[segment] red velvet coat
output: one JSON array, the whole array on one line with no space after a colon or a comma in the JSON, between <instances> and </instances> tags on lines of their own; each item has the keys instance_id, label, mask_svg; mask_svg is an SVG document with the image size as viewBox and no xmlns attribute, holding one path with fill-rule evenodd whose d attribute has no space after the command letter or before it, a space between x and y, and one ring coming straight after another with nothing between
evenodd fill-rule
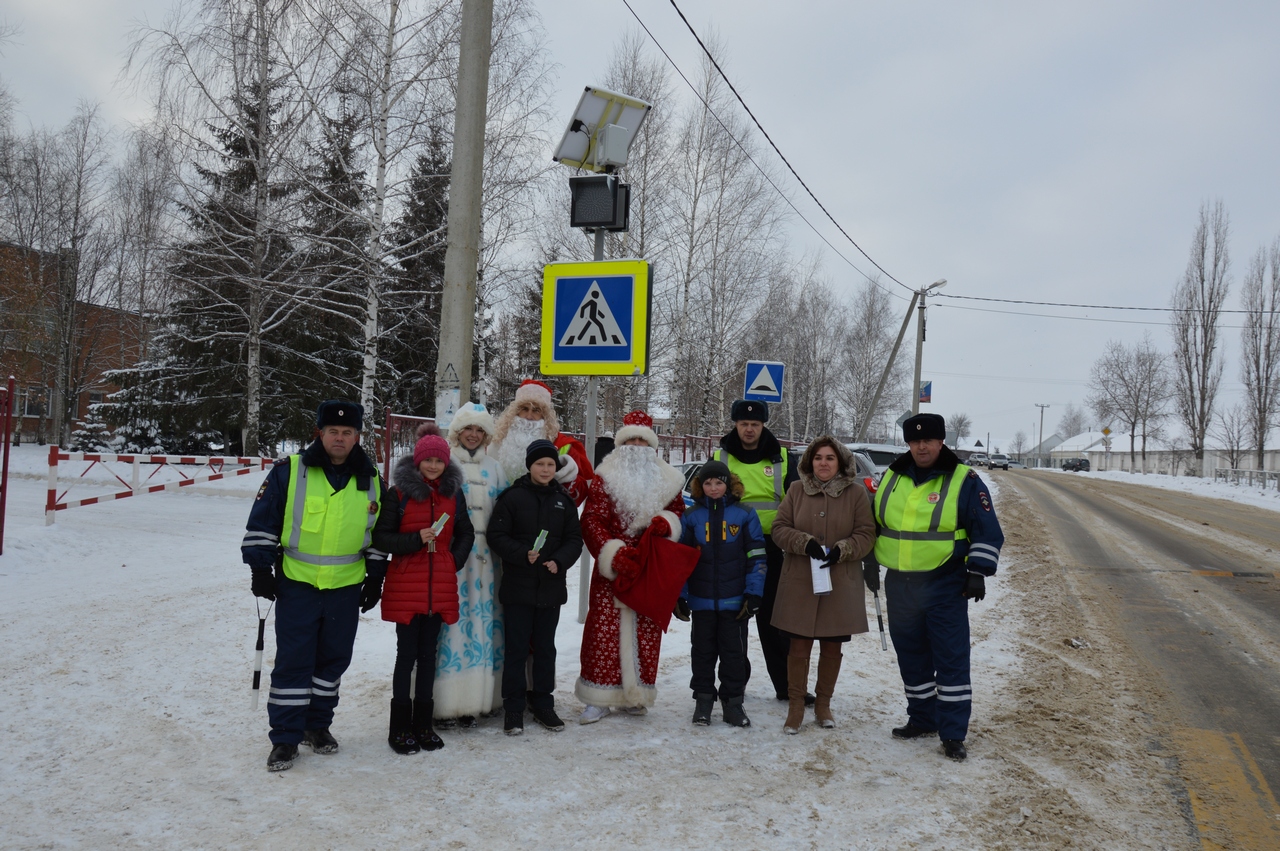
<instances>
[{"instance_id":1,"label":"red velvet coat","mask_svg":"<svg viewBox=\"0 0 1280 851\"><path fill-rule=\"evenodd\" d=\"M459 621L459 602L456 573L464 563L475 539L461 488L463 477L457 463L451 463L439 479L428 484L419 474L410 456L397 463L393 476L395 487L390 491L389 509L400 512L399 533L392 541L376 541L394 556L386 577L381 604L381 616L385 620L408 625L417 614L440 614L447 625ZM419 531L434 524L443 513L449 513L449 519L436 539L434 553L420 541Z\"/></svg>"}]
</instances>

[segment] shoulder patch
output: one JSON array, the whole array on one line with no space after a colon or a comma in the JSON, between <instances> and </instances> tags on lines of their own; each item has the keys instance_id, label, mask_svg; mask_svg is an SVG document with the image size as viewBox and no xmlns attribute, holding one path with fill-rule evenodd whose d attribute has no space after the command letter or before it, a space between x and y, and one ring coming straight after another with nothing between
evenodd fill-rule
<instances>
[{"instance_id":1,"label":"shoulder patch","mask_svg":"<svg viewBox=\"0 0 1280 851\"><path fill-rule=\"evenodd\" d=\"M984 511L990 512L992 509L989 497L986 491L980 491L978 495L980 503Z\"/></svg>"},{"instance_id":2,"label":"shoulder patch","mask_svg":"<svg viewBox=\"0 0 1280 851\"><path fill-rule=\"evenodd\" d=\"M268 482L264 479L255 498L255 501L261 499L265 493L268 487Z\"/></svg>"},{"instance_id":3,"label":"shoulder patch","mask_svg":"<svg viewBox=\"0 0 1280 851\"><path fill-rule=\"evenodd\" d=\"M979 478L978 474L975 469L970 469L967 474L967 477L975 479Z\"/></svg>"}]
</instances>

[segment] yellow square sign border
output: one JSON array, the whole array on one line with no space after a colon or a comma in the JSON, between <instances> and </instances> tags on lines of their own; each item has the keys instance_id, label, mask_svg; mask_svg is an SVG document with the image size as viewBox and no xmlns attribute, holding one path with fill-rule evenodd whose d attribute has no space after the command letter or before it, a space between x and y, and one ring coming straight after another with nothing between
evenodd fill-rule
<instances>
[{"instance_id":1,"label":"yellow square sign border","mask_svg":"<svg viewBox=\"0 0 1280 851\"><path fill-rule=\"evenodd\" d=\"M646 374L649 368L649 344L651 301L651 264L646 260L626 259L548 264L544 266L540 345L540 371L545 375L623 375ZM556 362L552 358L555 340L555 304L557 283L560 278L578 278L593 276L631 276L635 282L632 293L632 358L628 361L575 361L571 363Z\"/></svg>"}]
</instances>

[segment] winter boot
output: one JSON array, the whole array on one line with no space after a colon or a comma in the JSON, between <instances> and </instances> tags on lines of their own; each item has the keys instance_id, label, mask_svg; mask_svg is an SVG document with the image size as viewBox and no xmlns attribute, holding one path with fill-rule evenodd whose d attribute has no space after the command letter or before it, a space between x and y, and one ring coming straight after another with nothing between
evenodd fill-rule
<instances>
[{"instance_id":1,"label":"winter boot","mask_svg":"<svg viewBox=\"0 0 1280 851\"><path fill-rule=\"evenodd\" d=\"M744 697L740 696L732 698L726 698L722 700L722 715L724 722L736 727L749 727L751 723L743 708Z\"/></svg>"},{"instance_id":2,"label":"winter boot","mask_svg":"<svg viewBox=\"0 0 1280 851\"><path fill-rule=\"evenodd\" d=\"M834 692L835 686L842 663L842 655L837 653L833 654L824 653L819 656L817 669L816 698L814 708L816 720L822 728L835 728L835 723L830 708L830 702Z\"/></svg>"},{"instance_id":3,"label":"winter boot","mask_svg":"<svg viewBox=\"0 0 1280 851\"><path fill-rule=\"evenodd\" d=\"M927 729L916 725L913 721L909 720L906 724L900 727L894 727L891 732L894 739L899 739L906 740L918 738L924 736L937 736L937 730Z\"/></svg>"},{"instance_id":4,"label":"winter boot","mask_svg":"<svg viewBox=\"0 0 1280 851\"><path fill-rule=\"evenodd\" d=\"M433 715L434 701L418 699L413 702L413 727L414 737L422 748L427 751L434 751L442 748L446 745L433 729Z\"/></svg>"},{"instance_id":5,"label":"winter boot","mask_svg":"<svg viewBox=\"0 0 1280 851\"><path fill-rule=\"evenodd\" d=\"M339 744L331 734L328 728L305 731L303 742L310 747L314 753L326 755L336 753L339 749Z\"/></svg>"},{"instance_id":6,"label":"winter boot","mask_svg":"<svg viewBox=\"0 0 1280 851\"><path fill-rule=\"evenodd\" d=\"M695 693L695 709L692 720L692 724L700 726L709 726L711 713L715 700L715 694Z\"/></svg>"},{"instance_id":7,"label":"winter boot","mask_svg":"<svg viewBox=\"0 0 1280 851\"><path fill-rule=\"evenodd\" d=\"M298 746L291 744L275 744L270 752L267 763L268 770L274 772L288 770L292 765L298 754Z\"/></svg>"},{"instance_id":8,"label":"winter boot","mask_svg":"<svg viewBox=\"0 0 1280 851\"><path fill-rule=\"evenodd\" d=\"M945 756L950 759L957 761L962 761L966 759L967 755L967 751L963 740L942 740L942 744Z\"/></svg>"},{"instance_id":9,"label":"winter boot","mask_svg":"<svg viewBox=\"0 0 1280 851\"><path fill-rule=\"evenodd\" d=\"M412 732L412 705L410 701L393 699L390 703L390 720L388 742L391 748L397 753L403 755L415 754L420 751L420 747Z\"/></svg>"},{"instance_id":10,"label":"winter boot","mask_svg":"<svg viewBox=\"0 0 1280 851\"><path fill-rule=\"evenodd\" d=\"M784 732L788 734L798 734L804 716L806 687L810 664L810 660L807 656L803 657L787 655L787 659L789 704L787 717L784 723Z\"/></svg>"},{"instance_id":11,"label":"winter boot","mask_svg":"<svg viewBox=\"0 0 1280 851\"><path fill-rule=\"evenodd\" d=\"M535 719L545 728L553 732L559 732L564 730L565 726L562 720L555 711L553 707L543 707L531 706L531 712Z\"/></svg>"}]
</instances>

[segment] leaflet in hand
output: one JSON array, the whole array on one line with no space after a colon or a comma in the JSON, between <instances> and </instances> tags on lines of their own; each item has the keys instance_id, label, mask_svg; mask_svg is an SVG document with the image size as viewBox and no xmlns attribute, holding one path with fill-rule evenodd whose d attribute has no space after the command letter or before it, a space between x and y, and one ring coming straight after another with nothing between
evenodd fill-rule
<instances>
[{"instance_id":1,"label":"leaflet in hand","mask_svg":"<svg viewBox=\"0 0 1280 851\"><path fill-rule=\"evenodd\" d=\"M535 551L540 552L546 542L548 535L548 530L540 530L540 531L535 541L532 549Z\"/></svg>"},{"instance_id":2,"label":"leaflet in hand","mask_svg":"<svg viewBox=\"0 0 1280 851\"><path fill-rule=\"evenodd\" d=\"M832 592L832 588L829 565L825 560L810 557L812 581L814 594L820 596L828 595ZM830 553L830 549L824 547L824 552Z\"/></svg>"},{"instance_id":3,"label":"leaflet in hand","mask_svg":"<svg viewBox=\"0 0 1280 851\"><path fill-rule=\"evenodd\" d=\"M433 533L439 535L443 529L450 517L449 513L443 512L434 524L430 527Z\"/></svg>"}]
</instances>

